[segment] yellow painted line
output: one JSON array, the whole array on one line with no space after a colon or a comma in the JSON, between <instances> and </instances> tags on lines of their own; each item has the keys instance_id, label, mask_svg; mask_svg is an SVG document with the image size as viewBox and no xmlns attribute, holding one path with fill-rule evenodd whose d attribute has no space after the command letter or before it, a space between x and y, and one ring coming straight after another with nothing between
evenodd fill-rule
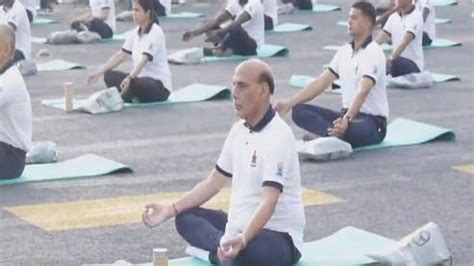
<instances>
[{"instance_id":1,"label":"yellow painted line","mask_svg":"<svg viewBox=\"0 0 474 266\"><path fill-rule=\"evenodd\" d=\"M47 231L69 230L74 229L91 228L116 225L137 223L141 222L141 215L145 205L154 202L159 202L164 204L168 204L180 198L185 192L166 192L153 194L100 199L59 203L53 203L7 207L3 208L25 221ZM343 200L329 194L305 188L303 192L303 199L305 206L310 206L328 204L343 202ZM224 189L203 207L227 210L229 203L229 195L230 189Z\"/></svg>"},{"instance_id":2,"label":"yellow painted line","mask_svg":"<svg viewBox=\"0 0 474 266\"><path fill-rule=\"evenodd\" d=\"M453 169L464 172L469 174L474 175L474 164L470 164L466 165L462 165L453 167Z\"/></svg>"}]
</instances>

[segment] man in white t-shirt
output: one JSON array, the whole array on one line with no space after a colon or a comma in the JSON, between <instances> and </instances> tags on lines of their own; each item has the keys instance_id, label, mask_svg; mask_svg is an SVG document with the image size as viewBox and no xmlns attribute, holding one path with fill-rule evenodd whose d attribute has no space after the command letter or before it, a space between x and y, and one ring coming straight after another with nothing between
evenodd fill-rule
<instances>
[{"instance_id":1,"label":"man in white t-shirt","mask_svg":"<svg viewBox=\"0 0 474 266\"><path fill-rule=\"evenodd\" d=\"M423 21L421 13L416 9L411 0L398 0L399 4L399 10L391 15L377 39L378 44L382 44L391 39L394 48L391 55L387 59L387 69L389 74L393 77L414 73L418 73L424 70L424 57L422 45L423 31Z\"/></svg>"},{"instance_id":2,"label":"man in white t-shirt","mask_svg":"<svg viewBox=\"0 0 474 266\"><path fill-rule=\"evenodd\" d=\"M277 0L262 0L263 4L265 21L265 29L266 31L271 30L278 24L278 5Z\"/></svg>"},{"instance_id":3,"label":"man in white t-shirt","mask_svg":"<svg viewBox=\"0 0 474 266\"><path fill-rule=\"evenodd\" d=\"M15 49L15 34L7 25L0 25L0 60L0 179L13 179L21 176L25 166L26 153L31 145L32 131L32 122L31 101L25 83L17 66L12 61Z\"/></svg>"},{"instance_id":4,"label":"man in white t-shirt","mask_svg":"<svg viewBox=\"0 0 474 266\"><path fill-rule=\"evenodd\" d=\"M116 31L116 27L115 6L113 0L89 0L89 11L76 20L71 23L71 29L81 32L82 31L89 31L98 33L102 39L108 39L113 37L113 33Z\"/></svg>"},{"instance_id":5,"label":"man in white t-shirt","mask_svg":"<svg viewBox=\"0 0 474 266\"><path fill-rule=\"evenodd\" d=\"M317 136L335 136L349 143L354 147L357 147L379 143L385 138L389 111L386 90L386 81L385 56L381 47L372 40L372 33L375 26L376 15L373 5L364 1L353 4L349 14L349 32L353 39L351 43L341 46L327 69L290 100L276 104L276 109L282 116L292 110L292 118L297 125L309 132L306 138L313 138ZM339 112L306 103L318 96L333 83L336 79L340 79L342 94L342 108Z\"/></svg>"},{"instance_id":6,"label":"man in white t-shirt","mask_svg":"<svg viewBox=\"0 0 474 266\"><path fill-rule=\"evenodd\" d=\"M244 266L253 265L291 265L297 263L301 256L305 218L304 209L301 196L302 192L300 172L295 140L292 131L286 123L273 109L270 103L270 97L274 90L274 83L269 66L260 60L249 60L242 63L236 68L233 78L233 96L236 113L242 120L235 123L227 137L215 167L208 177L195 186L189 193L173 203L167 206L156 203L147 205L143 217L143 222L150 227L156 226L176 216L175 222L178 233L191 245L209 252L208 258L213 263L227 263ZM231 189L229 213L200 207L222 190L230 179L232 184Z\"/></svg>"},{"instance_id":7,"label":"man in white t-shirt","mask_svg":"<svg viewBox=\"0 0 474 266\"><path fill-rule=\"evenodd\" d=\"M13 62L17 62L26 59L30 59L31 45L31 32L30 25L25 7L23 5L19 0L0 0L0 6L3 5L3 12L5 12L5 20L8 25L12 28L15 33L15 43L16 45Z\"/></svg>"},{"instance_id":8,"label":"man in white t-shirt","mask_svg":"<svg viewBox=\"0 0 474 266\"><path fill-rule=\"evenodd\" d=\"M229 0L226 6L215 18L210 20L193 30L187 31L183 34L183 40L187 41L202 34L207 34L206 42L214 43L215 48L204 48L204 55L226 56L234 54L239 55L257 55L257 47L261 47L264 43L264 15L263 6L260 0ZM228 21L232 21L226 26L220 29L220 25Z\"/></svg>"},{"instance_id":9,"label":"man in white t-shirt","mask_svg":"<svg viewBox=\"0 0 474 266\"><path fill-rule=\"evenodd\" d=\"M422 13L424 25L422 43L423 46L429 46L436 37L435 8L431 0L416 0L416 6L418 10Z\"/></svg>"}]
</instances>

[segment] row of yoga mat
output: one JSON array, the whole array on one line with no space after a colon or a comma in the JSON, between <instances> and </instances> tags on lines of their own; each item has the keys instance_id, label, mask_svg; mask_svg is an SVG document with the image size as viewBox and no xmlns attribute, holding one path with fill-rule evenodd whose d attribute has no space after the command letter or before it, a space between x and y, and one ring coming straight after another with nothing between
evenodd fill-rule
<instances>
[{"instance_id":1,"label":"row of yoga mat","mask_svg":"<svg viewBox=\"0 0 474 266\"><path fill-rule=\"evenodd\" d=\"M0 186L7 185L31 182L53 180L58 180L87 177L99 176L119 172L131 172L132 168L130 166L92 154L85 155L56 163L45 164L27 165L21 177L9 180L0 180ZM379 144L357 148L355 151L374 150L400 146L415 145L440 140L451 141L455 139L455 134L452 130L403 118L397 118L388 125L387 135L383 142Z\"/></svg>"},{"instance_id":2,"label":"row of yoga mat","mask_svg":"<svg viewBox=\"0 0 474 266\"><path fill-rule=\"evenodd\" d=\"M313 10L303 11L300 12L329 12L341 10L339 6L327 4L317 4L313 6ZM194 18L203 17L204 15L200 13L190 12L176 12L178 13L173 13L163 18ZM39 25L57 23L56 20L45 17L36 17L32 24ZM457 0L432 0L433 6L449 6L457 4Z\"/></svg>"}]
</instances>

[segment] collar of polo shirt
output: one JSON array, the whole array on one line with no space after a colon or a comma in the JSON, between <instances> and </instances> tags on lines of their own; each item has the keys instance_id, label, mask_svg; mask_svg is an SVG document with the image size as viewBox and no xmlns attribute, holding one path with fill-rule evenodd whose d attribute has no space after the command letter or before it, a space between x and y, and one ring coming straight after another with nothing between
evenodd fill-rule
<instances>
[{"instance_id":1,"label":"collar of polo shirt","mask_svg":"<svg viewBox=\"0 0 474 266\"><path fill-rule=\"evenodd\" d=\"M245 121L244 126L248 128L251 132L258 132L262 130L273 118L275 116L275 112L271 105L270 106L264 116L256 125L252 127L251 125L246 122Z\"/></svg>"},{"instance_id":2,"label":"collar of polo shirt","mask_svg":"<svg viewBox=\"0 0 474 266\"><path fill-rule=\"evenodd\" d=\"M0 69L0 74L2 74L6 72L10 67L14 65L13 61L11 60L9 61L8 61L6 65L4 67Z\"/></svg>"},{"instance_id":3,"label":"collar of polo shirt","mask_svg":"<svg viewBox=\"0 0 474 266\"><path fill-rule=\"evenodd\" d=\"M408 15L412 13L415 9L416 8L415 5L412 5L411 9L407 10L409 11L405 13L402 13L402 10L399 10L398 12L400 16L400 17Z\"/></svg>"},{"instance_id":4,"label":"collar of polo shirt","mask_svg":"<svg viewBox=\"0 0 474 266\"><path fill-rule=\"evenodd\" d=\"M154 23L153 21L152 23L151 23L146 27L144 32L142 33L147 34L150 32L150 31ZM139 27L138 29L138 33L140 36L141 32L141 27Z\"/></svg>"},{"instance_id":5,"label":"collar of polo shirt","mask_svg":"<svg viewBox=\"0 0 474 266\"><path fill-rule=\"evenodd\" d=\"M362 48L366 48L373 40L373 39L372 35L369 35L361 45L362 46L358 49ZM353 39L350 44L351 44L352 50L356 49L355 48L355 42Z\"/></svg>"}]
</instances>

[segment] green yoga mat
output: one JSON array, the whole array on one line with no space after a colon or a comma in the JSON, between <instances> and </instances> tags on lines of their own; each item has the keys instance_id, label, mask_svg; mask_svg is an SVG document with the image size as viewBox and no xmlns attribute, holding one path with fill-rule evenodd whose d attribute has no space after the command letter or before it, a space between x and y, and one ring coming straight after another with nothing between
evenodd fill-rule
<instances>
[{"instance_id":1,"label":"green yoga mat","mask_svg":"<svg viewBox=\"0 0 474 266\"><path fill-rule=\"evenodd\" d=\"M354 151L371 150L399 146L403 146L419 144L440 140L448 140L450 141L455 139L455 134L452 130L427 124L403 118L397 118L388 125L386 137L382 143L358 148L354 149Z\"/></svg>"},{"instance_id":2,"label":"green yoga mat","mask_svg":"<svg viewBox=\"0 0 474 266\"><path fill-rule=\"evenodd\" d=\"M312 266L325 265L338 266L361 265L376 263L373 259L369 258L365 254L370 253L374 253L388 248L396 242L387 238L353 227L345 227L331 235L316 241L305 243L302 249L302 260L294 266ZM168 266L210 266L211 264L192 257L170 260Z\"/></svg>"},{"instance_id":3,"label":"green yoga mat","mask_svg":"<svg viewBox=\"0 0 474 266\"><path fill-rule=\"evenodd\" d=\"M435 24L445 24L452 23L452 20L451 19L439 18L435 18ZM347 27L348 25L347 21L343 20L342 21L338 21L337 24L339 26Z\"/></svg>"},{"instance_id":4,"label":"green yoga mat","mask_svg":"<svg viewBox=\"0 0 474 266\"><path fill-rule=\"evenodd\" d=\"M77 63L67 61L60 59L55 59L45 63L41 63L37 64L37 67L38 71L59 71L66 70L81 69L85 69L85 66L82 65Z\"/></svg>"},{"instance_id":5,"label":"green yoga mat","mask_svg":"<svg viewBox=\"0 0 474 266\"><path fill-rule=\"evenodd\" d=\"M342 9L339 6L327 4L314 4L313 7L312 12L329 12L338 11Z\"/></svg>"},{"instance_id":6,"label":"green yoga mat","mask_svg":"<svg viewBox=\"0 0 474 266\"><path fill-rule=\"evenodd\" d=\"M435 6L447 6L458 5L457 0L431 0L431 4Z\"/></svg>"},{"instance_id":7,"label":"green yoga mat","mask_svg":"<svg viewBox=\"0 0 474 266\"><path fill-rule=\"evenodd\" d=\"M442 48L451 47L462 46L462 44L458 42L453 41L446 39L434 39L431 45L422 47L425 49ZM326 45L322 47L324 48L323 49L331 51L336 51L342 46L338 45ZM394 50L392 46L387 44L383 44L382 47L384 51L389 51Z\"/></svg>"},{"instance_id":8,"label":"green yoga mat","mask_svg":"<svg viewBox=\"0 0 474 266\"><path fill-rule=\"evenodd\" d=\"M203 17L204 15L200 13L190 12L176 12L178 13L173 13L168 15L164 17L159 17L162 18L173 19L178 18L176 19L183 18L196 18Z\"/></svg>"},{"instance_id":9,"label":"green yoga mat","mask_svg":"<svg viewBox=\"0 0 474 266\"><path fill-rule=\"evenodd\" d=\"M6 185L41 181L87 177L97 176L109 174L117 172L131 172L132 170L129 166L92 154L87 154L82 156L61 162L47 164L27 165L21 177L9 180L0 180L0 185Z\"/></svg>"},{"instance_id":10,"label":"green yoga mat","mask_svg":"<svg viewBox=\"0 0 474 266\"><path fill-rule=\"evenodd\" d=\"M39 25L50 24L57 23L59 22L53 19L47 18L36 17L35 19L34 17L33 24L35 25Z\"/></svg>"},{"instance_id":11,"label":"green yoga mat","mask_svg":"<svg viewBox=\"0 0 474 266\"><path fill-rule=\"evenodd\" d=\"M125 108L142 107L147 107L165 105L177 103L186 103L203 101L225 99L229 99L231 95L231 91L227 87L223 86L208 85L195 83L178 90L172 92L167 101L160 102L144 103L125 103ZM40 103L45 106L58 109L65 110L65 103L63 98L60 99L44 100ZM75 99L74 102L74 110L86 104L87 100Z\"/></svg>"},{"instance_id":12,"label":"green yoga mat","mask_svg":"<svg viewBox=\"0 0 474 266\"><path fill-rule=\"evenodd\" d=\"M235 61L258 57L259 58L266 58L271 57L284 56L288 55L289 51L288 49L282 46L267 44L266 44L261 47L257 49L257 56L245 56L235 55L222 57L212 56L206 56L200 61L204 62L227 61Z\"/></svg>"},{"instance_id":13,"label":"green yoga mat","mask_svg":"<svg viewBox=\"0 0 474 266\"><path fill-rule=\"evenodd\" d=\"M265 32L268 33L278 33L293 32L308 31L312 30L312 27L308 25L304 24L290 23L284 23L277 25L273 30L267 31Z\"/></svg>"}]
</instances>

